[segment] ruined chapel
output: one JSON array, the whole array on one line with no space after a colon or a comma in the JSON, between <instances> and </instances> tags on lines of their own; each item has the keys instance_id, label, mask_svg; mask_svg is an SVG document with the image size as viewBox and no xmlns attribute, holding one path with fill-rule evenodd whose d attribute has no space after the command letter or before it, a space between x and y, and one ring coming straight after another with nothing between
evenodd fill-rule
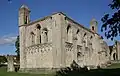
<instances>
[{"instance_id":1,"label":"ruined chapel","mask_svg":"<svg viewBox=\"0 0 120 76\"><path fill-rule=\"evenodd\" d=\"M34 21L30 21L30 10L26 5L22 5L19 10L19 26L20 46L20 70L29 71L29 70L42 69L48 70L53 69L58 69L64 67L69 67L73 60L82 67L85 66L101 66L109 61L109 48L107 45L107 44L97 32L98 24L96 20L94 19L93 18L90 22L90 28L87 28L80 24L75 21L69 17L65 14L61 12L54 13L50 15L40 19L38 19Z\"/></svg>"}]
</instances>

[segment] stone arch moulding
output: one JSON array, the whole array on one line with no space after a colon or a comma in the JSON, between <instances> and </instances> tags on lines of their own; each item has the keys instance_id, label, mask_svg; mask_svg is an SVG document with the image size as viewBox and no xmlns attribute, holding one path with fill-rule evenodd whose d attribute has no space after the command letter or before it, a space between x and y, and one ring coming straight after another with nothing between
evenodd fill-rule
<instances>
[{"instance_id":1,"label":"stone arch moulding","mask_svg":"<svg viewBox=\"0 0 120 76\"><path fill-rule=\"evenodd\" d=\"M67 34L70 28L71 28L70 24L68 24L67 29Z\"/></svg>"},{"instance_id":2,"label":"stone arch moulding","mask_svg":"<svg viewBox=\"0 0 120 76\"><path fill-rule=\"evenodd\" d=\"M38 25L37 23L36 28L40 30L41 29L41 25L39 23Z\"/></svg>"}]
</instances>

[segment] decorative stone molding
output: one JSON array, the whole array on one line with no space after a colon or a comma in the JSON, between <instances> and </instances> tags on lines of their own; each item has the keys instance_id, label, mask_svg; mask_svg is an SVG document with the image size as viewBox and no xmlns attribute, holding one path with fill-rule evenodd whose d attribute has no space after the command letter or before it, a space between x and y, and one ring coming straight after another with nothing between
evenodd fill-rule
<instances>
[{"instance_id":1,"label":"decorative stone molding","mask_svg":"<svg viewBox=\"0 0 120 76\"><path fill-rule=\"evenodd\" d=\"M52 46L52 44L50 43L45 43L43 44L39 44L31 46L26 48L26 52L29 53L33 54L34 53L41 52L37 49L40 49L42 54L44 50L45 51L48 51L46 50L50 51ZM32 50L32 51L31 52L31 50ZM36 52L36 50L37 50L37 51Z\"/></svg>"},{"instance_id":2,"label":"decorative stone molding","mask_svg":"<svg viewBox=\"0 0 120 76\"><path fill-rule=\"evenodd\" d=\"M65 42L65 47L72 48L73 47L73 43Z\"/></svg>"}]
</instances>

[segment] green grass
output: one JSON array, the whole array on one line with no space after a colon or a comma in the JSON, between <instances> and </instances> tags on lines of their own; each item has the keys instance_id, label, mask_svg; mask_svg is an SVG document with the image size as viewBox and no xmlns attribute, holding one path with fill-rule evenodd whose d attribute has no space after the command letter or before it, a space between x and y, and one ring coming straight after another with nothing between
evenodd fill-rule
<instances>
[{"instance_id":1,"label":"green grass","mask_svg":"<svg viewBox=\"0 0 120 76\"><path fill-rule=\"evenodd\" d=\"M97 69L91 70L85 73L79 75L82 76L120 76L120 69L118 68L116 69Z\"/></svg>"},{"instance_id":2,"label":"green grass","mask_svg":"<svg viewBox=\"0 0 120 76\"><path fill-rule=\"evenodd\" d=\"M79 73L80 74L74 73L73 74L71 73L70 72L69 76L120 76L120 62L119 64L117 63L115 64L113 64L105 69L97 69L91 70L87 72ZM37 74L25 73L11 72L7 72L6 68L0 68L0 76L55 76L52 74Z\"/></svg>"},{"instance_id":3,"label":"green grass","mask_svg":"<svg viewBox=\"0 0 120 76\"><path fill-rule=\"evenodd\" d=\"M107 67L108 68L112 69L116 68L120 68L120 63L115 63Z\"/></svg>"},{"instance_id":4,"label":"green grass","mask_svg":"<svg viewBox=\"0 0 120 76\"><path fill-rule=\"evenodd\" d=\"M24 73L12 72L7 72L6 68L0 68L0 76L55 76L52 74L36 74L28 73Z\"/></svg>"}]
</instances>

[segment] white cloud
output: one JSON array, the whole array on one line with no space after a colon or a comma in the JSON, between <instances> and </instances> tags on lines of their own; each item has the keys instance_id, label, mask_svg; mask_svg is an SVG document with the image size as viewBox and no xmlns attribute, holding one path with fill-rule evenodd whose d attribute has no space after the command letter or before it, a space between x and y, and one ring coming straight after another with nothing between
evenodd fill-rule
<instances>
[{"instance_id":1,"label":"white cloud","mask_svg":"<svg viewBox=\"0 0 120 76\"><path fill-rule=\"evenodd\" d=\"M2 37L0 37L0 46L3 45L14 45L14 44L16 40L17 36L14 36L6 35Z\"/></svg>"}]
</instances>

